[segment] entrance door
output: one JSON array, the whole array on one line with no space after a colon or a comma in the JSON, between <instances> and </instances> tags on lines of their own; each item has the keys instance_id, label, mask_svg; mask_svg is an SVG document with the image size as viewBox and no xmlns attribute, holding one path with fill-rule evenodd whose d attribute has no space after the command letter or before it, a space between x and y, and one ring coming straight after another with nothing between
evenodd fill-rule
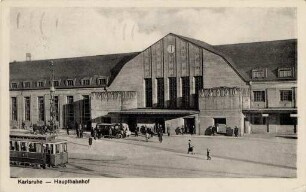
<instances>
[{"instance_id":1,"label":"entrance door","mask_svg":"<svg viewBox=\"0 0 306 192\"><path fill-rule=\"evenodd\" d=\"M226 126L225 128L226 124L226 118L214 118L214 124L215 126L218 125L217 132L227 133L226 132Z\"/></svg>"},{"instance_id":2,"label":"entrance door","mask_svg":"<svg viewBox=\"0 0 306 192\"><path fill-rule=\"evenodd\" d=\"M185 133L190 134L195 134L195 118L184 118L184 121Z\"/></svg>"}]
</instances>

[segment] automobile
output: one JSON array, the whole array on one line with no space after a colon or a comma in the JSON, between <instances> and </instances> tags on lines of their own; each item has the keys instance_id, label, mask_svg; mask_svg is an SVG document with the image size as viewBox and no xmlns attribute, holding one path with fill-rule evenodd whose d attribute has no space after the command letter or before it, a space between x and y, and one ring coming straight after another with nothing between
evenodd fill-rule
<instances>
[{"instance_id":1,"label":"automobile","mask_svg":"<svg viewBox=\"0 0 306 192\"><path fill-rule=\"evenodd\" d=\"M104 137L105 138L123 138L124 136L124 132L118 124L106 123L98 123L97 126L97 137L100 138ZM110 129L112 130L111 135L110 133Z\"/></svg>"}]
</instances>

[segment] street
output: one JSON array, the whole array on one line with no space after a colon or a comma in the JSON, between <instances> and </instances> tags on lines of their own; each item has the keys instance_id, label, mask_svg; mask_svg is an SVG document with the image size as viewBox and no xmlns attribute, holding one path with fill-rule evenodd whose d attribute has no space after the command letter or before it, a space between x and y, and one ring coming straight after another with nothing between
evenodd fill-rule
<instances>
[{"instance_id":1,"label":"street","mask_svg":"<svg viewBox=\"0 0 306 192\"><path fill-rule=\"evenodd\" d=\"M69 135L61 134L59 138L68 140L69 162L66 167L40 169L17 167L11 167L11 177L38 177L47 178L68 177L98 178L102 177L115 178L136 178L140 177L159 178L191 178L220 177L249 178L254 177L259 178L263 177L290 178L296 177L296 152L297 140L292 138L268 136L254 136L252 135L243 137L207 136L193 136L189 135L169 136L164 136L162 144L158 142L156 135L147 142L143 136L136 137L132 136L124 139L109 139L105 138L94 141L92 147L88 147L88 134L83 138L78 138L74 135ZM188 140L191 139L194 149L195 155L187 154ZM211 160L207 160L206 155L207 148L210 149Z\"/></svg>"}]
</instances>

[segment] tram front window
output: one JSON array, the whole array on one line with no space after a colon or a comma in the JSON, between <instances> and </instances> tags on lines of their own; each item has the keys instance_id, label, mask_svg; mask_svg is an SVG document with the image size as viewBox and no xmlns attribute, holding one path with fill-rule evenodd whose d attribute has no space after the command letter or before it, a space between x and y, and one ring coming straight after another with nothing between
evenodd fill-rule
<instances>
[{"instance_id":1,"label":"tram front window","mask_svg":"<svg viewBox=\"0 0 306 192\"><path fill-rule=\"evenodd\" d=\"M59 144L56 144L55 146L57 155L59 152L60 154L60 149Z\"/></svg>"},{"instance_id":2,"label":"tram front window","mask_svg":"<svg viewBox=\"0 0 306 192\"><path fill-rule=\"evenodd\" d=\"M67 144L65 142L63 145L63 152L67 152Z\"/></svg>"},{"instance_id":3,"label":"tram front window","mask_svg":"<svg viewBox=\"0 0 306 192\"><path fill-rule=\"evenodd\" d=\"M21 151L27 151L26 147L26 143L25 142L21 142Z\"/></svg>"},{"instance_id":4,"label":"tram front window","mask_svg":"<svg viewBox=\"0 0 306 192\"><path fill-rule=\"evenodd\" d=\"M15 142L15 150L18 151L19 151L19 144L16 140Z\"/></svg>"}]
</instances>

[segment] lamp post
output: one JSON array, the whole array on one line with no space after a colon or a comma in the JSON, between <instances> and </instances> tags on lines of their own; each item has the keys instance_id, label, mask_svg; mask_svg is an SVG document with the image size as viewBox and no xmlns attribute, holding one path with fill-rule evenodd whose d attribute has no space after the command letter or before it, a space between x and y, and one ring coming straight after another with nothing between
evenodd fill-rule
<instances>
[{"instance_id":1,"label":"lamp post","mask_svg":"<svg viewBox=\"0 0 306 192\"><path fill-rule=\"evenodd\" d=\"M50 95L50 122L51 132L53 132L53 134L56 130L55 122L56 120L56 114L54 98L55 98L54 96L55 92L54 83L54 76L53 61L51 61L51 78Z\"/></svg>"}]
</instances>

